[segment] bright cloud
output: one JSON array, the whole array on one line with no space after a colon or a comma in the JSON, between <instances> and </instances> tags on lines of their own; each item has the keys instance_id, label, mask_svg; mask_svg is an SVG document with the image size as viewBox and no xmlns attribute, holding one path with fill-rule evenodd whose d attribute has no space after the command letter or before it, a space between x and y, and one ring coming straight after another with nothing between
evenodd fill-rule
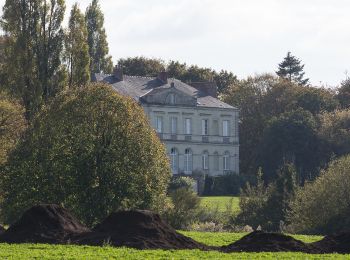
<instances>
[{"instance_id":1,"label":"bright cloud","mask_svg":"<svg viewBox=\"0 0 350 260\"><path fill-rule=\"evenodd\" d=\"M107 31L111 54L115 61L122 57L141 55L160 58L167 60L172 59L217 69L229 69L242 78L255 73L272 72L276 70L277 65L289 51L301 59L305 65L306 74L314 84L322 83L334 86L344 79L346 70L350 70L350 49L347 45L350 41L350 20L348 16L350 8L350 2L346 0L333 1L329 0L212 0L149 0L145 1L135 0L99 0L105 16L105 26ZM80 6L84 11L90 0L79 1ZM74 2L73 0L66 0L68 11ZM5 0L0 0L0 5L4 4Z\"/></svg>"}]
</instances>

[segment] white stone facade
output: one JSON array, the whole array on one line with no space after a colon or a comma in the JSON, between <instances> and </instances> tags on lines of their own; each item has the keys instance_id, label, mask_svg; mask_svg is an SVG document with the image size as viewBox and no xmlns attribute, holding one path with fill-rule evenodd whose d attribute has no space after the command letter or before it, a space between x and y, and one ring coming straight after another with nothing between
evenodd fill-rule
<instances>
[{"instance_id":1,"label":"white stone facade","mask_svg":"<svg viewBox=\"0 0 350 260\"><path fill-rule=\"evenodd\" d=\"M195 171L210 175L221 175L227 172L232 172L239 173L239 149L238 126L238 109L228 109L197 107L186 107L166 105L149 105L143 104L144 109L149 118L151 123L158 133L161 140L165 143L172 167L173 174L191 174ZM207 133L204 132L204 124L202 120L207 120ZM163 121L159 129L159 120Z\"/></svg>"}]
</instances>

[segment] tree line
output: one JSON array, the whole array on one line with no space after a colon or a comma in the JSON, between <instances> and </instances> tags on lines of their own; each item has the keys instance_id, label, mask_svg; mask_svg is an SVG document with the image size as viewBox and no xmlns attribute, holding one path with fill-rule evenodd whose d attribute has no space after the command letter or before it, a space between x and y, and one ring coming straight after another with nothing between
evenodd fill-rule
<instances>
[{"instance_id":1,"label":"tree line","mask_svg":"<svg viewBox=\"0 0 350 260\"><path fill-rule=\"evenodd\" d=\"M66 8L64 0L28 0L22 1L16 0L14 1L7 1L3 7L3 14L0 25L4 33L0 39L0 85L2 89L8 90L11 94L20 99L26 110L26 118L31 119L40 108L64 88L83 85L89 82L91 73L100 72L110 73L113 67L111 58L108 54L108 45L105 30L103 26L104 18L97 0L93 0L87 8L84 16L79 8L78 3L74 4L71 10L67 28L63 28L63 21Z\"/></svg>"}]
</instances>

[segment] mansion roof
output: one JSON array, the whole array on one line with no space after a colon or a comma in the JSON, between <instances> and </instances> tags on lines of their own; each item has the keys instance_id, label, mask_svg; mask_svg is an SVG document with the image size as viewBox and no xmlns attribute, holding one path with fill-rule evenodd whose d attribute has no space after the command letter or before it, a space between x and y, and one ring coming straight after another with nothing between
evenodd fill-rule
<instances>
[{"instance_id":1,"label":"mansion roof","mask_svg":"<svg viewBox=\"0 0 350 260\"><path fill-rule=\"evenodd\" d=\"M194 83L196 88L179 80L170 77L165 83L157 77L151 77L131 76L123 75L122 80L120 80L112 74L113 75L95 74L92 77L92 81L101 82L105 82L111 84L116 91L122 95L129 96L142 104L156 104L165 105L166 96L170 93L175 93L181 97L176 104L178 105L215 108L234 109L236 108L223 102L209 94L205 89L201 90L200 87L201 83ZM203 84L207 84L204 81Z\"/></svg>"}]
</instances>

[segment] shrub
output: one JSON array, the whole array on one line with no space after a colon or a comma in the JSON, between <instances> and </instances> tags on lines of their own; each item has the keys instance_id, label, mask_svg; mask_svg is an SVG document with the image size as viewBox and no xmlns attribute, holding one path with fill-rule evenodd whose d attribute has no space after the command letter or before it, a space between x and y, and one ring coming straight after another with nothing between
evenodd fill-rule
<instances>
[{"instance_id":1,"label":"shrub","mask_svg":"<svg viewBox=\"0 0 350 260\"><path fill-rule=\"evenodd\" d=\"M314 182L306 183L304 187L297 192L295 199L291 204L291 210L290 210L287 218L290 223L288 227L290 232L307 233L313 233L326 234L341 231L350 226L350 155L346 156L331 162L328 169L321 171L321 175Z\"/></svg>"},{"instance_id":2,"label":"shrub","mask_svg":"<svg viewBox=\"0 0 350 260\"><path fill-rule=\"evenodd\" d=\"M4 201L2 205L2 213L6 223L12 223L26 208L39 203L53 203L62 204L70 210L87 224L91 225L105 217L112 211L120 209L141 208L152 208L161 204L160 199L164 199L167 186L170 175L170 169L164 146L159 140L149 123L141 107L130 98L123 97L117 93L109 86L98 84L92 84L83 88L67 91L57 96L47 108L40 112L34 120L23 141L19 144L11 155L4 170L1 185L4 192Z\"/></svg>"},{"instance_id":3,"label":"shrub","mask_svg":"<svg viewBox=\"0 0 350 260\"><path fill-rule=\"evenodd\" d=\"M200 201L199 197L195 194L193 190L182 187L171 192L170 195L173 205L173 207L166 212L165 212L164 216L166 220L173 228L180 229L186 229L190 225L195 222L198 218L199 209L200 205Z\"/></svg>"},{"instance_id":4,"label":"shrub","mask_svg":"<svg viewBox=\"0 0 350 260\"><path fill-rule=\"evenodd\" d=\"M173 176L169 184L168 191L170 193L180 188L185 188L191 190L193 190L194 184L195 186L195 182L192 178L184 176Z\"/></svg>"},{"instance_id":5,"label":"shrub","mask_svg":"<svg viewBox=\"0 0 350 260\"><path fill-rule=\"evenodd\" d=\"M206 176L205 179L205 183L203 195L219 196L228 195L236 196L240 194L240 190L247 182L251 183L255 182L254 178L252 178L249 176L243 175L239 175L233 172L230 172L223 175L217 176Z\"/></svg>"},{"instance_id":6,"label":"shrub","mask_svg":"<svg viewBox=\"0 0 350 260\"><path fill-rule=\"evenodd\" d=\"M294 166L290 164L286 164L278 170L276 181L267 186L263 183L261 169L258 173L258 181L255 187L248 184L245 190L241 192L240 201L240 208L241 210L237 217L234 219L234 223L240 225L249 225L256 228L260 225L262 229L270 231L281 231L282 226L286 219L286 214L290 207L291 201L293 200L296 188L297 188L295 178L296 172Z\"/></svg>"}]
</instances>

